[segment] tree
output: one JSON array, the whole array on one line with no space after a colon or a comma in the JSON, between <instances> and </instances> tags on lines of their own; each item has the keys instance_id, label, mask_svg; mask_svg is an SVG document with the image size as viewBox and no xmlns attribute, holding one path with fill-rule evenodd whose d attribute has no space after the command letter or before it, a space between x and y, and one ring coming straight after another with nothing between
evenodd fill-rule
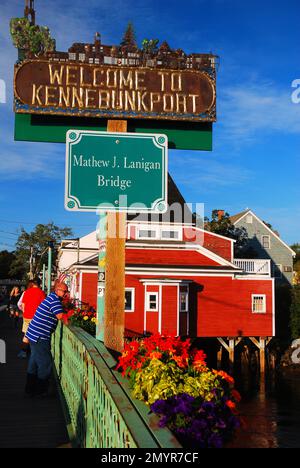
<instances>
[{"instance_id":1,"label":"tree","mask_svg":"<svg viewBox=\"0 0 300 468\"><path fill-rule=\"evenodd\" d=\"M121 42L121 46L137 47L133 25L130 21L124 34L123 38Z\"/></svg>"},{"instance_id":2,"label":"tree","mask_svg":"<svg viewBox=\"0 0 300 468\"><path fill-rule=\"evenodd\" d=\"M292 294L292 298L290 312L290 326L292 339L295 339L300 337L300 285L296 285L293 287Z\"/></svg>"},{"instance_id":3,"label":"tree","mask_svg":"<svg viewBox=\"0 0 300 468\"><path fill-rule=\"evenodd\" d=\"M15 259L15 255L14 252L9 252L6 250L4 250L0 252L0 279L9 279L13 277L10 274L10 268L12 263ZM23 275L21 272L21 276L20 273L16 275L15 274L14 279L20 279L18 278Z\"/></svg>"},{"instance_id":4,"label":"tree","mask_svg":"<svg viewBox=\"0 0 300 468\"><path fill-rule=\"evenodd\" d=\"M239 228L233 225L230 219L230 215L226 212L222 215L219 215L219 210L213 210L211 220L205 216L204 222L204 228L209 231L227 237L234 239L238 242L235 243L235 256L238 256L242 250L246 245L248 241L248 235L245 227Z\"/></svg>"},{"instance_id":5,"label":"tree","mask_svg":"<svg viewBox=\"0 0 300 468\"><path fill-rule=\"evenodd\" d=\"M46 254L49 242L53 242L54 245L60 242L64 238L72 236L72 229L68 227L60 228L52 222L45 224L38 224L31 233L26 232L24 228L22 228L16 244L15 258L11 265L10 274L14 274L22 268L25 274L31 272L32 276L35 276L39 274L42 268L42 264L45 259L44 255ZM57 253L54 248L53 264L55 264Z\"/></svg>"},{"instance_id":6,"label":"tree","mask_svg":"<svg viewBox=\"0 0 300 468\"><path fill-rule=\"evenodd\" d=\"M149 54L154 54L157 50L157 48L159 41L158 39L144 39L142 42L142 49L144 53Z\"/></svg>"},{"instance_id":7,"label":"tree","mask_svg":"<svg viewBox=\"0 0 300 468\"><path fill-rule=\"evenodd\" d=\"M294 284L300 284L300 244L298 243L296 243L290 246L292 250L296 253L296 255L293 260L293 268L295 273L294 274L294 281L293 279Z\"/></svg>"}]
</instances>

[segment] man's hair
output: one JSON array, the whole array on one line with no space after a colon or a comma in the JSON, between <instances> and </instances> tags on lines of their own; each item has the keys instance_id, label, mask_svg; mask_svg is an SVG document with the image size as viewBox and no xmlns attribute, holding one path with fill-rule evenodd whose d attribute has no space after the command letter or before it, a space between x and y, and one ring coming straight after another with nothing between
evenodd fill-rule
<instances>
[{"instance_id":1,"label":"man's hair","mask_svg":"<svg viewBox=\"0 0 300 468\"><path fill-rule=\"evenodd\" d=\"M32 284L37 286L39 287L41 283L41 282L40 278L37 277L32 280Z\"/></svg>"}]
</instances>

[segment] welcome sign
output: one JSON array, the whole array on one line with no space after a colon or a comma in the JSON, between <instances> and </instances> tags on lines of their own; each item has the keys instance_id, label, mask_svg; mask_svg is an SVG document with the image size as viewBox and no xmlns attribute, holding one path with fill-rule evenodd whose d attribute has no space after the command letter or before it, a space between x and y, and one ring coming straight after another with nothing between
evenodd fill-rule
<instances>
[{"instance_id":1,"label":"welcome sign","mask_svg":"<svg viewBox=\"0 0 300 468\"><path fill-rule=\"evenodd\" d=\"M119 67L70 62L66 63L43 60L26 60L16 65L14 79L15 113L26 113L124 118L140 118L161 120L194 121L207 121L211 122L216 120L216 109L215 82L205 71L189 70L152 69L133 67Z\"/></svg>"}]
</instances>

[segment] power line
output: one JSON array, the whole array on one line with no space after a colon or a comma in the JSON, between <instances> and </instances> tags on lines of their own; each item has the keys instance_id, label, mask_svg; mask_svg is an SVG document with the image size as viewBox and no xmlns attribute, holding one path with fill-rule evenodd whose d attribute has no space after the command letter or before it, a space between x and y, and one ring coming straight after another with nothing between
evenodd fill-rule
<instances>
[{"instance_id":1,"label":"power line","mask_svg":"<svg viewBox=\"0 0 300 468\"><path fill-rule=\"evenodd\" d=\"M14 221L0 219L0 222L5 223L12 224L16 224L23 225L21 224L27 225L31 225L44 224L39 221L40 222L32 222ZM73 224L72 222L72 226L77 227L94 227L97 223L96 221L95 224ZM61 223L57 223L61 225L63 224Z\"/></svg>"},{"instance_id":2,"label":"power line","mask_svg":"<svg viewBox=\"0 0 300 468\"><path fill-rule=\"evenodd\" d=\"M14 248L16 247L14 245L2 242L0 242L0 245L5 246L11 247Z\"/></svg>"},{"instance_id":3,"label":"power line","mask_svg":"<svg viewBox=\"0 0 300 468\"><path fill-rule=\"evenodd\" d=\"M14 233L2 230L0 230L0 232L13 235L17 237L19 237L19 235Z\"/></svg>"}]
</instances>

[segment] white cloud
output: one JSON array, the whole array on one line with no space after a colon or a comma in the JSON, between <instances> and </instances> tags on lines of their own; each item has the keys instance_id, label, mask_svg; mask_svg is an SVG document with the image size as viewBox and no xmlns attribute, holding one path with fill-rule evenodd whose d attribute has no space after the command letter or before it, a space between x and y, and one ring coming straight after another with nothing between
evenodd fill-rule
<instances>
[{"instance_id":1,"label":"white cloud","mask_svg":"<svg viewBox=\"0 0 300 468\"><path fill-rule=\"evenodd\" d=\"M231 141L250 142L255 141L263 136L272 134L272 132L280 132L284 134L300 134L300 105L293 104L291 101L291 95L292 91L291 84L287 83L287 89L283 90L279 88L272 82L262 82L257 84L250 83L240 86L223 88L219 98L218 121L220 125L220 136L222 140Z\"/></svg>"},{"instance_id":2,"label":"white cloud","mask_svg":"<svg viewBox=\"0 0 300 468\"><path fill-rule=\"evenodd\" d=\"M64 179L64 148L61 144L61 149L57 150L54 146L55 145L19 142L16 142L12 145L7 145L5 151L1 150L0 171L1 180L23 180L21 181L31 180L35 178L58 179Z\"/></svg>"}]
</instances>

